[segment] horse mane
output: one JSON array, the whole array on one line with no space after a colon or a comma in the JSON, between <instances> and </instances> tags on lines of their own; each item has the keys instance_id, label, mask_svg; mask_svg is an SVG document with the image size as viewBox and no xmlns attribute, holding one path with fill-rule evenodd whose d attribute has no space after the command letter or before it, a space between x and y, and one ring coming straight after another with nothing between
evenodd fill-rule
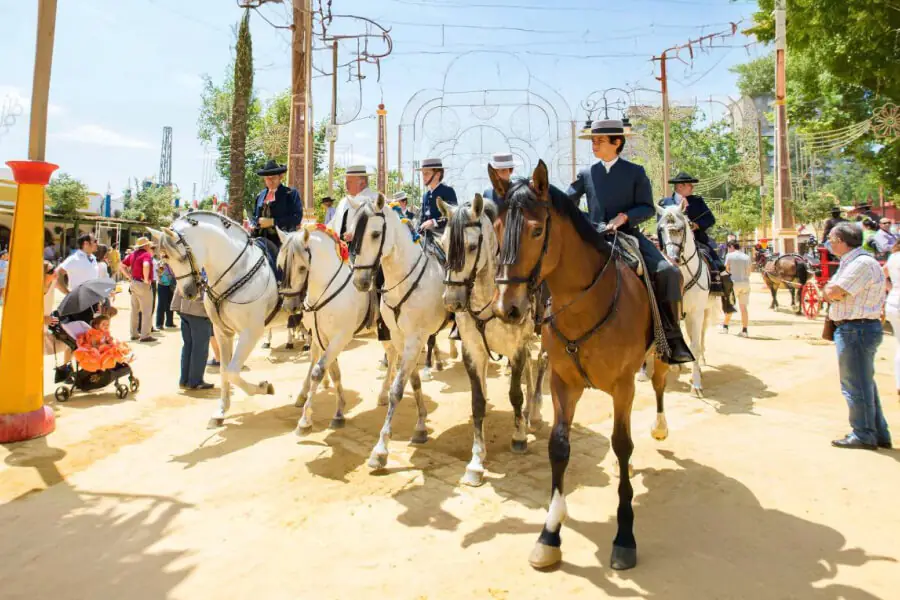
<instances>
[{"instance_id":1,"label":"horse mane","mask_svg":"<svg viewBox=\"0 0 900 600\"><path fill-rule=\"evenodd\" d=\"M223 230L228 236L232 240L241 244L245 244L250 236L239 223L221 213L197 210L180 217L173 224L180 222L189 224L200 223L208 224Z\"/></svg>"},{"instance_id":2,"label":"horse mane","mask_svg":"<svg viewBox=\"0 0 900 600\"><path fill-rule=\"evenodd\" d=\"M447 227L450 233L449 246L447 250L447 264L449 269L455 272L459 272L464 268L466 251L465 242L465 231L470 223L468 211L472 206L467 204L459 207L453 214L448 222ZM493 224L498 214L496 205L490 199L484 199L483 212Z\"/></svg>"},{"instance_id":3,"label":"horse mane","mask_svg":"<svg viewBox=\"0 0 900 600\"><path fill-rule=\"evenodd\" d=\"M507 212L507 222L504 229L500 258L500 265L511 265L517 263L521 234L524 221L524 210L535 210L540 204L527 179L523 178L514 178L506 194ZM569 197L565 192L555 186L549 185L549 198L552 209L572 224L579 238L587 245L596 250L604 257L609 257L613 249L601 233L597 231L587 217Z\"/></svg>"}]
</instances>

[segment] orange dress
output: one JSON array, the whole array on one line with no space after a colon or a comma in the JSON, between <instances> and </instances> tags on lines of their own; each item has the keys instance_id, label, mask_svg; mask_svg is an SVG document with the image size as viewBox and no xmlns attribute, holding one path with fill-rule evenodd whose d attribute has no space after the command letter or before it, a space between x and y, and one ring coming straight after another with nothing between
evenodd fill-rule
<instances>
[{"instance_id":1,"label":"orange dress","mask_svg":"<svg viewBox=\"0 0 900 600\"><path fill-rule=\"evenodd\" d=\"M74 358L78 361L79 366L86 371L93 372L110 369L119 364L131 362L131 354L127 344L116 341L112 336L100 330L92 328L77 338L78 347L73 353Z\"/></svg>"}]
</instances>

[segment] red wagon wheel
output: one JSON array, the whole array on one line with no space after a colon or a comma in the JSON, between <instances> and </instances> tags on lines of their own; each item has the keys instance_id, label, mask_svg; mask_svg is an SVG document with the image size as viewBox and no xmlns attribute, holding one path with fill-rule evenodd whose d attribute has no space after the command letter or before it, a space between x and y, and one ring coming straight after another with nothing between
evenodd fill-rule
<instances>
[{"instance_id":1,"label":"red wagon wheel","mask_svg":"<svg viewBox=\"0 0 900 600\"><path fill-rule=\"evenodd\" d=\"M816 280L810 280L805 283L801 290L801 304L804 314L810 319L815 319L820 313L823 303L823 297Z\"/></svg>"}]
</instances>

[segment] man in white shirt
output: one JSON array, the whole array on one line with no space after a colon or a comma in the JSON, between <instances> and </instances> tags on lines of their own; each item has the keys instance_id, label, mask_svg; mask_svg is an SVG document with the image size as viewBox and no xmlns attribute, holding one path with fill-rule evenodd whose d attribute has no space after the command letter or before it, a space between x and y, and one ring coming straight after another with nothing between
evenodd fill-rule
<instances>
[{"instance_id":1,"label":"man in white shirt","mask_svg":"<svg viewBox=\"0 0 900 600\"><path fill-rule=\"evenodd\" d=\"M342 240L348 242L352 240L353 231L348 230L354 225L357 212L367 200L377 200L378 196L377 192L368 187L369 183L369 175L364 165L356 165L347 167L345 175L345 186L348 194L340 202L331 219L326 221L326 225L338 234Z\"/></svg>"},{"instance_id":2,"label":"man in white shirt","mask_svg":"<svg viewBox=\"0 0 900 600\"><path fill-rule=\"evenodd\" d=\"M739 243L735 240L729 240L727 246L729 251L724 260L725 268L731 275L734 292L740 311L742 329L738 337L748 337L748 307L750 295L750 281L751 261L749 256L741 251ZM724 320L720 332L727 335L732 313L725 313Z\"/></svg>"},{"instance_id":3,"label":"man in white shirt","mask_svg":"<svg viewBox=\"0 0 900 600\"><path fill-rule=\"evenodd\" d=\"M77 240L78 249L61 263L56 269L57 277L57 287L64 294L68 294L84 282L98 278L97 262L94 256L98 246L96 239L91 233L81 234ZM63 282L61 275L66 275L67 283Z\"/></svg>"}]
</instances>

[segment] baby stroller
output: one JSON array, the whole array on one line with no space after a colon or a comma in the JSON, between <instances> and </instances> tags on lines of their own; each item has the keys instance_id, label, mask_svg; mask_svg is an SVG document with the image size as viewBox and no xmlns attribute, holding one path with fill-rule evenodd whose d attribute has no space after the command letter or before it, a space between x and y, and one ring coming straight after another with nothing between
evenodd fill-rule
<instances>
[{"instance_id":1,"label":"baby stroller","mask_svg":"<svg viewBox=\"0 0 900 600\"><path fill-rule=\"evenodd\" d=\"M134 393L138 391L140 383L133 373L129 364L119 364L112 368L93 372L81 369L75 360L75 368L69 372L68 376L56 390L55 395L58 402L67 402L77 389L86 392L102 389L115 382L116 397L120 399L126 398L130 392ZM76 338L91 327L83 321L71 321L67 323L57 323L48 327L54 338L67 346L74 351L78 348ZM124 377L128 377L128 385L120 382Z\"/></svg>"}]
</instances>

